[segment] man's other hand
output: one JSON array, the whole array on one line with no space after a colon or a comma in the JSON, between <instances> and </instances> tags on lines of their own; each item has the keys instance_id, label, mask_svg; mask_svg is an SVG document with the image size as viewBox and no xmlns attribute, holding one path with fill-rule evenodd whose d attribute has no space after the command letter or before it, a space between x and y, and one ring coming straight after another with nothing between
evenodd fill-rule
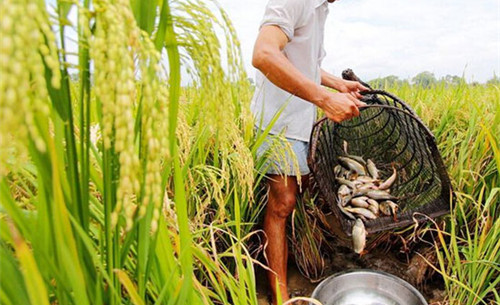
<instances>
[{"instance_id":1,"label":"man's other hand","mask_svg":"<svg viewBox=\"0 0 500 305\"><path fill-rule=\"evenodd\" d=\"M367 104L360 101L350 93L332 92L327 91L326 94L322 100L323 101L317 105L325 112L325 114L328 118L336 122L340 122L355 117L359 115L359 108Z\"/></svg>"},{"instance_id":2,"label":"man's other hand","mask_svg":"<svg viewBox=\"0 0 500 305\"><path fill-rule=\"evenodd\" d=\"M364 86L360 83L356 81L343 80L343 81L337 88L337 90L343 93L348 93L352 95L354 97L358 99L362 97L361 93L360 92L369 90L368 88Z\"/></svg>"}]
</instances>

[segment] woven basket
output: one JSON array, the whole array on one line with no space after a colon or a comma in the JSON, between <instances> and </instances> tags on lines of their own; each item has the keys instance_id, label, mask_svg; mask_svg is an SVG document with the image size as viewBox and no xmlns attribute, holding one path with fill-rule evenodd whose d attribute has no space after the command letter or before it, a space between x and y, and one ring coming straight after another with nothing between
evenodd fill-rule
<instances>
[{"instance_id":1,"label":"woven basket","mask_svg":"<svg viewBox=\"0 0 500 305\"><path fill-rule=\"evenodd\" d=\"M358 117L339 123L324 118L315 123L311 136L308 164L319 187L324 200L328 202L340 222L345 233L350 236L354 222L342 214L337 205L337 191L339 186L335 179L333 169L338 163L338 156L344 155L343 146L344 141L348 142L349 154L372 159L381 173L382 179L391 176L393 163L398 173L397 180L391 188L391 194L399 198L399 210L396 221L390 216L383 216L365 223L367 232L372 233L406 226L416 221L422 222L448 213L452 196L451 184L443 162L436 145L434 136L408 105L392 94L379 90L373 90L364 94L363 101L369 105L362 109ZM360 81L351 70L346 70L343 74L344 78Z\"/></svg>"}]
</instances>

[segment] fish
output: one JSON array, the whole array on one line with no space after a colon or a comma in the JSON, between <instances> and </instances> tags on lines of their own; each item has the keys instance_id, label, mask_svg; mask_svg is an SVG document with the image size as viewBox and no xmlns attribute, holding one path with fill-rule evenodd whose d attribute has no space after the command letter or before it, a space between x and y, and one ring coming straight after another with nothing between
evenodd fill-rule
<instances>
[{"instance_id":1,"label":"fish","mask_svg":"<svg viewBox=\"0 0 500 305\"><path fill-rule=\"evenodd\" d=\"M369 207L369 203L366 201L368 198L369 197L361 196L363 197L358 197L351 199L350 203L351 205L356 207L367 208Z\"/></svg>"},{"instance_id":2,"label":"fish","mask_svg":"<svg viewBox=\"0 0 500 305\"><path fill-rule=\"evenodd\" d=\"M358 185L358 189L378 189L378 187L373 183L364 183L359 186Z\"/></svg>"},{"instance_id":3,"label":"fish","mask_svg":"<svg viewBox=\"0 0 500 305\"><path fill-rule=\"evenodd\" d=\"M351 194L352 191L351 190L347 185L343 184L339 187L339 188L337 192L338 196L344 197Z\"/></svg>"},{"instance_id":4,"label":"fish","mask_svg":"<svg viewBox=\"0 0 500 305\"><path fill-rule=\"evenodd\" d=\"M368 165L367 164L367 163L362 157L354 155L346 154L346 158L347 157L354 160L358 162L364 166Z\"/></svg>"},{"instance_id":5,"label":"fish","mask_svg":"<svg viewBox=\"0 0 500 305\"><path fill-rule=\"evenodd\" d=\"M335 166L334 169L334 175L337 177L341 176L343 169L343 167L339 164Z\"/></svg>"},{"instance_id":6,"label":"fish","mask_svg":"<svg viewBox=\"0 0 500 305\"><path fill-rule=\"evenodd\" d=\"M370 159L368 159L367 162L366 166L368 171L370 175L373 179L378 179L379 177L378 169L377 168L373 161Z\"/></svg>"},{"instance_id":7,"label":"fish","mask_svg":"<svg viewBox=\"0 0 500 305\"><path fill-rule=\"evenodd\" d=\"M369 176L359 176L355 179L363 183L371 183L373 184L379 180L377 179L375 179Z\"/></svg>"},{"instance_id":8,"label":"fish","mask_svg":"<svg viewBox=\"0 0 500 305\"><path fill-rule=\"evenodd\" d=\"M350 195L346 195L348 196L342 197L339 199L341 204L341 205L345 207L347 204L352 198L352 196Z\"/></svg>"},{"instance_id":9,"label":"fish","mask_svg":"<svg viewBox=\"0 0 500 305\"><path fill-rule=\"evenodd\" d=\"M382 214L386 216L390 216L391 214L391 209L389 205L384 201L379 204L379 209Z\"/></svg>"},{"instance_id":10,"label":"fish","mask_svg":"<svg viewBox=\"0 0 500 305\"><path fill-rule=\"evenodd\" d=\"M369 198L365 201L367 201L369 205L377 206L378 208L379 204L376 200Z\"/></svg>"},{"instance_id":11,"label":"fish","mask_svg":"<svg viewBox=\"0 0 500 305\"><path fill-rule=\"evenodd\" d=\"M372 190L373 190L372 188L368 187L361 186L361 187L353 189L353 197L357 197L366 195L366 194Z\"/></svg>"},{"instance_id":12,"label":"fish","mask_svg":"<svg viewBox=\"0 0 500 305\"><path fill-rule=\"evenodd\" d=\"M353 189L357 186L356 185L353 181L351 181L343 178L337 177L335 178L338 183L342 185L345 185L351 188L352 189Z\"/></svg>"},{"instance_id":13,"label":"fish","mask_svg":"<svg viewBox=\"0 0 500 305\"><path fill-rule=\"evenodd\" d=\"M347 173L346 178L352 181L355 181L358 177L359 176L356 172L350 171L348 171L348 175ZM360 183L362 182L358 182L356 183Z\"/></svg>"},{"instance_id":14,"label":"fish","mask_svg":"<svg viewBox=\"0 0 500 305\"><path fill-rule=\"evenodd\" d=\"M343 147L345 154L348 154L348 142L344 140L343 143Z\"/></svg>"},{"instance_id":15,"label":"fish","mask_svg":"<svg viewBox=\"0 0 500 305\"><path fill-rule=\"evenodd\" d=\"M367 236L366 230L364 224L360 219L356 219L355 223L352 229L353 247L354 252L360 254L362 253L365 247L366 243L366 234Z\"/></svg>"},{"instance_id":16,"label":"fish","mask_svg":"<svg viewBox=\"0 0 500 305\"><path fill-rule=\"evenodd\" d=\"M393 214L396 214L399 208L399 207L400 206L395 203L389 200L390 201L387 201L390 207Z\"/></svg>"},{"instance_id":17,"label":"fish","mask_svg":"<svg viewBox=\"0 0 500 305\"><path fill-rule=\"evenodd\" d=\"M354 215L347 211L346 210L341 204L342 203L338 203L337 205L342 213L348 217L349 218L353 220L357 219L354 216Z\"/></svg>"},{"instance_id":18,"label":"fish","mask_svg":"<svg viewBox=\"0 0 500 305\"><path fill-rule=\"evenodd\" d=\"M356 161L365 166L366 166L366 162L361 156L351 155L348 152L348 142L344 140L343 143L343 148L345 153L347 157L352 159Z\"/></svg>"},{"instance_id":19,"label":"fish","mask_svg":"<svg viewBox=\"0 0 500 305\"><path fill-rule=\"evenodd\" d=\"M356 161L350 158L346 157L338 157L338 158L342 165L346 166L346 167L355 172L359 175L366 175L366 172L363 165Z\"/></svg>"},{"instance_id":20,"label":"fish","mask_svg":"<svg viewBox=\"0 0 500 305\"><path fill-rule=\"evenodd\" d=\"M393 215L396 215L399 208L399 207L400 206L392 201L388 200L386 201L390 208Z\"/></svg>"},{"instance_id":21,"label":"fish","mask_svg":"<svg viewBox=\"0 0 500 305\"><path fill-rule=\"evenodd\" d=\"M379 212L379 208L378 206L370 205L366 208L370 211L377 216L378 216Z\"/></svg>"},{"instance_id":22,"label":"fish","mask_svg":"<svg viewBox=\"0 0 500 305\"><path fill-rule=\"evenodd\" d=\"M345 206L347 203L351 198L351 190L348 186L344 185L341 185L339 188L337 193L338 195L339 202L340 202L342 206Z\"/></svg>"},{"instance_id":23,"label":"fish","mask_svg":"<svg viewBox=\"0 0 500 305\"><path fill-rule=\"evenodd\" d=\"M356 207L345 207L344 209L348 212L361 215L368 219L376 219L377 217L376 215L369 210L364 208Z\"/></svg>"},{"instance_id":24,"label":"fish","mask_svg":"<svg viewBox=\"0 0 500 305\"><path fill-rule=\"evenodd\" d=\"M393 166L392 165L393 170L393 174L386 180L379 185L378 187L380 190L384 190L390 188L395 181L397 176L397 172L395 167Z\"/></svg>"},{"instance_id":25,"label":"fish","mask_svg":"<svg viewBox=\"0 0 500 305\"><path fill-rule=\"evenodd\" d=\"M368 209L376 215L378 215L380 210L379 207L379 205L377 201L369 198L367 201L369 205Z\"/></svg>"},{"instance_id":26,"label":"fish","mask_svg":"<svg viewBox=\"0 0 500 305\"><path fill-rule=\"evenodd\" d=\"M385 190L371 190L365 193L367 194L364 194L372 199L381 200L394 200L398 198L396 197L395 197L390 194Z\"/></svg>"},{"instance_id":27,"label":"fish","mask_svg":"<svg viewBox=\"0 0 500 305\"><path fill-rule=\"evenodd\" d=\"M399 206L395 203L394 202L389 200L385 200L379 204L380 210L381 210L383 214L389 216L393 214L395 222L397 219L397 212L399 208Z\"/></svg>"}]
</instances>

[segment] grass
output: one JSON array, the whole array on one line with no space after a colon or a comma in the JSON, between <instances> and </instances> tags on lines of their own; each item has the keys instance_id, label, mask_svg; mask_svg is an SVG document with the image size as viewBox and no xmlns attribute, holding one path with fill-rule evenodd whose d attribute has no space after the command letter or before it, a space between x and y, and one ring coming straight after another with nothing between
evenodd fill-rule
<instances>
[{"instance_id":1,"label":"grass","mask_svg":"<svg viewBox=\"0 0 500 305\"><path fill-rule=\"evenodd\" d=\"M48 8L48 3L5 0L0 5L1 23L0 138L0 303L9 304L256 304L254 264L259 264L248 246L263 208L259 193L267 156L258 157L256 151L268 131L256 135L249 107L252 91L242 66L239 44L228 17L219 7L199 1L184 2L154 1L58 1L54 10ZM436 247L440 260L437 270L445 277L449 303L473 304L498 300L498 241L499 236L498 177L500 154L498 149L500 117L498 87L461 85L454 87L441 86L431 89L400 87L387 89L409 101L434 132L452 177L458 201ZM305 209L296 212L297 225L312 218ZM69 33L75 33L78 50L75 65L69 45L75 38ZM183 69L188 72L192 85L180 86ZM72 8L77 11L78 19L73 25L67 16ZM278 158L287 149L273 142ZM323 241L310 240L310 252ZM296 238L309 238L311 232L303 231Z\"/></svg>"},{"instance_id":2,"label":"grass","mask_svg":"<svg viewBox=\"0 0 500 305\"><path fill-rule=\"evenodd\" d=\"M441 83L427 89L407 85L385 88L411 104L418 114L434 133L440 151L447 166L456 196L455 204L450 215L444 219L444 226L432 225L439 237L435 242L435 247L438 258L438 264L435 268L444 278L446 289L446 304L488 304L499 303L500 249L497 242L500 237L500 196L498 187L500 182L500 155L499 151L500 131L500 87L493 85L469 85L463 82L458 85L452 86Z\"/></svg>"}]
</instances>

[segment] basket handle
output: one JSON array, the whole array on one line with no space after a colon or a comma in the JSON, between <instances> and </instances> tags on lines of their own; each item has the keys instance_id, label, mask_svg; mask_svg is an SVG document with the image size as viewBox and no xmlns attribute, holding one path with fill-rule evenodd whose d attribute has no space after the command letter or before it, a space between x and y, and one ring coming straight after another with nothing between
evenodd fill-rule
<instances>
[{"instance_id":1,"label":"basket handle","mask_svg":"<svg viewBox=\"0 0 500 305\"><path fill-rule=\"evenodd\" d=\"M362 111L369 108L381 108L399 111L404 113L410 116L418 121L421 125L425 126L415 114L407 110L396 107L395 106L378 104L368 104L363 106L359 107L360 111ZM371 91L366 91L362 93L363 95L376 94L384 94L386 93L380 90L369 90ZM318 125L322 123L326 120L329 119L325 116L319 120L313 125L313 130Z\"/></svg>"},{"instance_id":2,"label":"basket handle","mask_svg":"<svg viewBox=\"0 0 500 305\"><path fill-rule=\"evenodd\" d=\"M347 69L342 72L342 78L346 80L356 81L360 83L371 90L373 89L369 84L361 80L352 70L353 69Z\"/></svg>"}]
</instances>

